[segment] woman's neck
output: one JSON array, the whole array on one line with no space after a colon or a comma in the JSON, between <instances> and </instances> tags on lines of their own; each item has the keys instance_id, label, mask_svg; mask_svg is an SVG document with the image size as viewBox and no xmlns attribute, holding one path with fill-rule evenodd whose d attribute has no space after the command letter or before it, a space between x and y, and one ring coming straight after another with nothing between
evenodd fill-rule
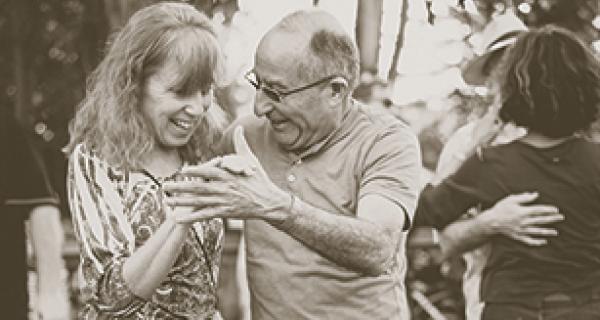
<instances>
[{"instance_id":1,"label":"woman's neck","mask_svg":"<svg viewBox=\"0 0 600 320\"><path fill-rule=\"evenodd\" d=\"M530 131L523 137L519 140L522 142L537 148L548 148L553 147L562 143L572 138L574 136L570 136L558 138L553 138L543 135L539 133Z\"/></svg>"},{"instance_id":2,"label":"woman's neck","mask_svg":"<svg viewBox=\"0 0 600 320\"><path fill-rule=\"evenodd\" d=\"M142 164L143 168L154 176L159 177L166 177L170 176L179 170L183 164L182 159L177 149L170 149L168 150L156 148L155 149L147 153L144 157Z\"/></svg>"}]
</instances>

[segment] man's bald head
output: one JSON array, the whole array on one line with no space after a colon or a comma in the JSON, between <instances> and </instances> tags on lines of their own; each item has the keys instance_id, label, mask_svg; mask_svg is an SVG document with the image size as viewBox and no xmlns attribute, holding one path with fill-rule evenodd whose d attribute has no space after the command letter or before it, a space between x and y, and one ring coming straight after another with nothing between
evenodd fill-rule
<instances>
[{"instance_id":1,"label":"man's bald head","mask_svg":"<svg viewBox=\"0 0 600 320\"><path fill-rule=\"evenodd\" d=\"M334 16L324 11L318 10L302 10L290 14L286 16L268 32L264 39L273 35L279 39L278 45L292 47L298 58L296 69L298 78L310 81L324 76L337 75L345 77L349 84L349 92L357 85L359 69L359 62L358 53L354 41ZM290 39L285 41L282 39Z\"/></svg>"}]
</instances>

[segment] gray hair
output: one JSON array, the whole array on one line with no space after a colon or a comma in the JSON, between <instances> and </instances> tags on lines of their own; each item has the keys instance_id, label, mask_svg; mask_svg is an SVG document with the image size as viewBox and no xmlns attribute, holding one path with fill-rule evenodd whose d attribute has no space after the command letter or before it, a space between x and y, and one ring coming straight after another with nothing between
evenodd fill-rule
<instances>
[{"instance_id":1,"label":"gray hair","mask_svg":"<svg viewBox=\"0 0 600 320\"><path fill-rule=\"evenodd\" d=\"M297 76L301 79L315 79L319 76L332 75L338 75L344 77L349 83L349 92L357 86L359 77L359 64L358 51L354 41L343 28L335 17L326 12L318 10L301 10L288 15L280 21L276 28L303 36L307 44L303 58L298 61L297 70Z\"/></svg>"}]
</instances>

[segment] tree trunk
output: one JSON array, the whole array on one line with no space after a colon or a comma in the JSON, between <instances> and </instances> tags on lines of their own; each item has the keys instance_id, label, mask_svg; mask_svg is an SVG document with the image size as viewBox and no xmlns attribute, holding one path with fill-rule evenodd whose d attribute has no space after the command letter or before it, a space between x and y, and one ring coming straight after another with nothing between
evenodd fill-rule
<instances>
[{"instance_id":1,"label":"tree trunk","mask_svg":"<svg viewBox=\"0 0 600 320\"><path fill-rule=\"evenodd\" d=\"M32 55L33 49L28 47L31 43L30 39L33 28L31 24L33 21L38 20L30 16L31 12L38 12L31 7L31 1L15 1L12 1L13 12L10 16L11 34L13 46L12 50L13 68L16 89L14 110L14 114L17 120L25 127L31 127L33 121L31 100L32 84L30 74Z\"/></svg>"},{"instance_id":2,"label":"tree trunk","mask_svg":"<svg viewBox=\"0 0 600 320\"><path fill-rule=\"evenodd\" d=\"M380 46L382 14L383 0L358 0L358 5L356 25L356 38L360 56L360 67L361 73L368 72L376 75L378 71L378 59Z\"/></svg>"},{"instance_id":3,"label":"tree trunk","mask_svg":"<svg viewBox=\"0 0 600 320\"><path fill-rule=\"evenodd\" d=\"M393 55L390 68L388 74L388 80L391 84L395 80L398 74L398 70L397 70L401 52L404 45L405 32L407 21L408 4L408 0L402 0L402 5L400 13L400 22Z\"/></svg>"}]
</instances>

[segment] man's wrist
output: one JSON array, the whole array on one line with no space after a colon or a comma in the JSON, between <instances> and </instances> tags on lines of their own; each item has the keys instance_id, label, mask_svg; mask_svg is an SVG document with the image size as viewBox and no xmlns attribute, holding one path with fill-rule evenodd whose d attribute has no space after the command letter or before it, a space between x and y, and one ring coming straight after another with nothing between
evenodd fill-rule
<instances>
[{"instance_id":1,"label":"man's wrist","mask_svg":"<svg viewBox=\"0 0 600 320\"><path fill-rule=\"evenodd\" d=\"M279 209L270 214L267 220L274 225L281 228L289 223L287 223L295 213L300 201L300 199L292 193L283 192L279 198L278 196L278 203L277 208Z\"/></svg>"}]
</instances>

